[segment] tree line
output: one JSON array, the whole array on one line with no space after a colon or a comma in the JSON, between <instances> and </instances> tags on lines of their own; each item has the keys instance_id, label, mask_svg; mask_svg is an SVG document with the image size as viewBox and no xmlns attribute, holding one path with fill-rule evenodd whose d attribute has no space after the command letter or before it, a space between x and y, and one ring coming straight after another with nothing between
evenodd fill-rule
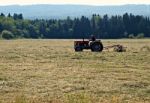
<instances>
[{"instance_id":1,"label":"tree line","mask_svg":"<svg viewBox=\"0 0 150 103\"><path fill-rule=\"evenodd\" d=\"M75 38L89 38L91 34L95 35L98 38L133 38L138 37L136 38L145 37L150 37L150 18L141 16L142 15L136 15L125 13L124 15L120 16L117 15L113 16L108 16L107 14L103 16L97 15L98 14L93 14L91 18L88 18L84 16L78 18L70 19L72 18L68 17L65 19L58 19L60 20L55 19L51 19L47 20L43 19L38 19L32 20L24 19L22 14L15 14L11 15L10 12L7 16L2 13L0 15L0 34L1 38L9 39L16 38L31 38L35 39L39 38L43 38L47 39L52 38L70 38L68 39Z\"/></svg>"}]
</instances>

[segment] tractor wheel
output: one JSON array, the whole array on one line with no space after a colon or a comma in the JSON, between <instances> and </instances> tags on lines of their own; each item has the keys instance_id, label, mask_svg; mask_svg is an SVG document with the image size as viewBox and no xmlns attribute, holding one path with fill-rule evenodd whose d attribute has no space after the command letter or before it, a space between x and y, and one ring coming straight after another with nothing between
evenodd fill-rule
<instances>
[{"instance_id":1,"label":"tractor wheel","mask_svg":"<svg viewBox=\"0 0 150 103\"><path fill-rule=\"evenodd\" d=\"M75 47L75 51L78 52L84 51L83 50L80 46L76 46L78 47Z\"/></svg>"},{"instance_id":2,"label":"tractor wheel","mask_svg":"<svg viewBox=\"0 0 150 103\"><path fill-rule=\"evenodd\" d=\"M91 44L91 51L96 52L101 52L103 49L103 44L100 42L95 42Z\"/></svg>"}]
</instances>

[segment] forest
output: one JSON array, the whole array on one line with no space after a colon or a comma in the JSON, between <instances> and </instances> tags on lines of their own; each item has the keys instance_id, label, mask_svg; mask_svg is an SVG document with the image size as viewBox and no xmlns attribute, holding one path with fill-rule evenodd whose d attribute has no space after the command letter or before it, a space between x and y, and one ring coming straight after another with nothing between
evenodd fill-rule
<instances>
[{"instance_id":1,"label":"forest","mask_svg":"<svg viewBox=\"0 0 150 103\"><path fill-rule=\"evenodd\" d=\"M14 13L12 16L10 13L7 15L1 12L0 17L0 38L3 39L11 39L22 38L43 39L70 39L85 38L89 38L91 34L96 36L98 38L105 39L109 39L130 38L139 38L150 37L150 19L149 17L145 17L141 15L136 15L125 13L124 15L118 16L120 15L108 16L107 14L103 16L97 14L93 14L91 18L90 18L83 16L79 18L70 18L69 16L65 19L36 19L32 20L28 19L24 19L23 14L18 14Z\"/></svg>"}]
</instances>

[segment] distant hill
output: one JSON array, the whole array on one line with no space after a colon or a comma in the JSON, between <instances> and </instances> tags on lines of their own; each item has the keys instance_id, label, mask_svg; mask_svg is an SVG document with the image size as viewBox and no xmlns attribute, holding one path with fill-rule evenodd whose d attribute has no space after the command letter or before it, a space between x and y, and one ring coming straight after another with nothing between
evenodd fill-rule
<instances>
[{"instance_id":1,"label":"distant hill","mask_svg":"<svg viewBox=\"0 0 150 103\"><path fill-rule=\"evenodd\" d=\"M39 5L26 5L22 6L16 5L4 6L0 6L0 12L2 12L6 14L11 13L11 14L16 13L21 13L23 14L25 18L32 19L38 18L41 19L50 19L48 18L61 19L66 18L68 16L75 18L73 17L79 17L83 15L89 17L93 14L98 14L102 15L106 14L111 15L121 15L127 12L127 13L131 13L136 15L140 15L149 16L150 18L150 5L130 5L112 6L97 6L79 5L52 5L43 4Z\"/></svg>"}]
</instances>

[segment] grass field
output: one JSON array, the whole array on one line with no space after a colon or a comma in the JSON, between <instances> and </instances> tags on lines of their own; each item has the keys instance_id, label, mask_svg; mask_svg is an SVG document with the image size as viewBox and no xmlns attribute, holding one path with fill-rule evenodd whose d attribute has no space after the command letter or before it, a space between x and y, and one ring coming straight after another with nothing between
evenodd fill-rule
<instances>
[{"instance_id":1,"label":"grass field","mask_svg":"<svg viewBox=\"0 0 150 103\"><path fill-rule=\"evenodd\" d=\"M73 40L10 40L8 41L4 40L0 40L0 103L150 103L150 39L145 39L133 40L123 39L121 40L101 40L105 46L116 44L121 44L127 47L127 51L121 53L115 52L111 50L106 50L100 53L91 52L87 50L87 51L75 53L73 47Z\"/></svg>"}]
</instances>

